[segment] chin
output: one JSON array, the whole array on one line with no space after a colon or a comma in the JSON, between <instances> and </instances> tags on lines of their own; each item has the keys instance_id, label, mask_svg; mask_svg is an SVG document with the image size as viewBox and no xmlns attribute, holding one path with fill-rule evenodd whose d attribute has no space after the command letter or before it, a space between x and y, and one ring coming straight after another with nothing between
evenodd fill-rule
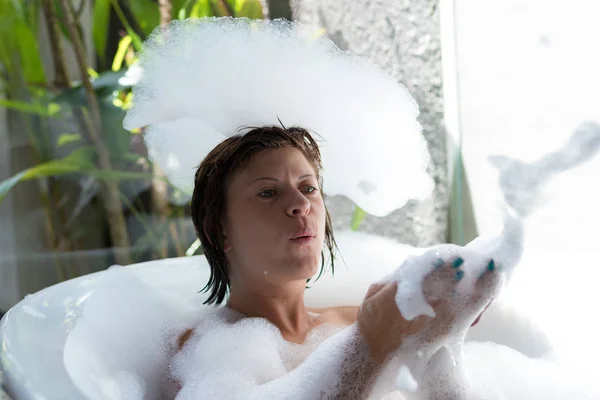
<instances>
[{"instance_id":1,"label":"chin","mask_svg":"<svg viewBox=\"0 0 600 400\"><path fill-rule=\"evenodd\" d=\"M297 260L299 259L289 260L285 265L289 266L289 270L293 275L295 279L309 279L313 277L318 271L320 266L321 260L320 255L316 258Z\"/></svg>"}]
</instances>

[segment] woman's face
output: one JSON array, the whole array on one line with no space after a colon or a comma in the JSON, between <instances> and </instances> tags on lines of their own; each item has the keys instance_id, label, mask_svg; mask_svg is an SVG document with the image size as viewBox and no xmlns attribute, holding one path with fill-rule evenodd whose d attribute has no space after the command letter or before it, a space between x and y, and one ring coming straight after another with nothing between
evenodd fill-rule
<instances>
[{"instance_id":1,"label":"woman's face","mask_svg":"<svg viewBox=\"0 0 600 400\"><path fill-rule=\"evenodd\" d=\"M326 213L315 170L299 150L292 148L280 148L261 152L256 155L242 168L233 175L228 188L226 213L223 223L225 238L224 245L226 256L231 267L230 272L231 276L254 280L264 280L280 283L295 280L306 280L315 274L321 261L321 252L324 240Z\"/></svg>"}]
</instances>

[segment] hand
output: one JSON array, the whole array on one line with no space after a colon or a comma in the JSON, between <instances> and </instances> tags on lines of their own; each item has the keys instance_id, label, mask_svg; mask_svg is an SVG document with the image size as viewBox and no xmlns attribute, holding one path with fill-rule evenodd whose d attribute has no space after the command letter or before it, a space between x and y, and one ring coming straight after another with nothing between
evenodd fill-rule
<instances>
[{"instance_id":1,"label":"hand","mask_svg":"<svg viewBox=\"0 0 600 400\"><path fill-rule=\"evenodd\" d=\"M436 261L422 283L425 299L437 314L435 318L421 316L409 321L403 318L396 304L395 297L397 289L397 282L372 285L369 289L358 314L358 325L363 339L370 349L372 357L377 361L381 361L401 346L406 337L420 333L422 343L432 342L454 331L464 331L477 322L500 288L503 279L497 272L493 260L488 262L487 266L463 270L464 260L459 257L448 262Z\"/></svg>"},{"instance_id":2,"label":"hand","mask_svg":"<svg viewBox=\"0 0 600 400\"><path fill-rule=\"evenodd\" d=\"M369 348L373 359L378 362L382 362L401 345L405 337L420 332L431 317L421 316L409 321L402 317L395 301L397 286L396 281L385 284L377 284L371 285L359 310L358 317L358 325L363 339Z\"/></svg>"},{"instance_id":3,"label":"hand","mask_svg":"<svg viewBox=\"0 0 600 400\"><path fill-rule=\"evenodd\" d=\"M471 325L471 327L472 327L478 324L480 319L483 315L484 313L491 304L491 303L493 300L488 303L483 310Z\"/></svg>"},{"instance_id":4,"label":"hand","mask_svg":"<svg viewBox=\"0 0 600 400\"><path fill-rule=\"evenodd\" d=\"M446 262L439 260L434 263L435 267L423 280L422 287L425 299L434 309L436 317L424 327L421 339L424 343L436 341L450 334L461 334L466 332L468 328L477 324L480 318L499 292L504 281L504 276L500 271L494 260L481 263L466 265L464 259L459 256Z\"/></svg>"}]
</instances>

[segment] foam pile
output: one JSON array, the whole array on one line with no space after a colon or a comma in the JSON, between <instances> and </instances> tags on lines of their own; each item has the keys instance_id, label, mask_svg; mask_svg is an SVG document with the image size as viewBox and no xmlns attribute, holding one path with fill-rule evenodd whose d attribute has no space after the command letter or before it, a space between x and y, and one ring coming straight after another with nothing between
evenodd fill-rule
<instances>
[{"instance_id":1,"label":"foam pile","mask_svg":"<svg viewBox=\"0 0 600 400\"><path fill-rule=\"evenodd\" d=\"M134 88L134 105L125 118L124 125L127 129L148 127L145 137L150 156L166 173L171 182L187 193L191 193L195 169L205 155L221 141L246 126L279 125L278 117L285 126L301 126L317 134L322 152L327 193L331 195L345 195L370 214L383 216L401 207L410 199L428 197L433 187L431 179L426 171L429 157L417 118L419 111L416 103L405 88L379 68L360 58L341 51L329 40L314 35L301 26L282 21L252 21L244 19L215 18L173 22L166 31L157 29L145 43L140 62L142 72L140 81ZM190 196L183 196L179 201L188 201Z\"/></svg>"},{"instance_id":2,"label":"foam pile","mask_svg":"<svg viewBox=\"0 0 600 400\"><path fill-rule=\"evenodd\" d=\"M260 319L242 319L234 323L237 317L231 311L199 305L203 299L192 291L178 295L172 288L155 283L172 279L175 268L164 269L165 280L156 275L154 283L144 282L126 267L108 270L98 283L92 296L86 300L83 317L69 336L65 350L65 364L77 387L90 399L153 399L174 396L173 378L183 385L177 399L286 399L313 400L323 393L332 395L344 389L343 371L354 371L365 363L356 344L356 328L323 326L312 332L304 345L287 343L273 325ZM467 327L458 323L458 332L441 337L435 329L428 331L438 334L433 342L426 336L414 337L381 374L371 398L423 399L435 394L438 398L479 399L598 399L597 384L573 375L559 364L545 358L533 358L499 344L460 341ZM357 252L357 242L363 243L362 258L351 260L350 266L378 265L378 261L406 254L406 246L400 245L394 251L389 240L371 236L346 233L338 238L342 255L351 250ZM454 301L463 301L473 288L468 282L477 269L483 269L478 259L465 258L464 269L473 264L473 271L466 271ZM195 326L196 330L182 351L175 356L175 340L186 328ZM471 317L481 309L483 297L496 287L484 285L475 290L477 303L466 313ZM330 293L327 281L316 281L313 302L318 307L321 293ZM352 291L359 286L366 290L366 285L340 274L339 279ZM429 262L428 253L411 257L411 263ZM390 254L369 254L367 248L379 249L387 246ZM440 279L445 277L445 269L455 274L454 267L440 268ZM397 271L397 278L411 278ZM439 291L445 288L431 282ZM504 328L519 330L518 325ZM499 281L482 281L490 284Z\"/></svg>"}]
</instances>

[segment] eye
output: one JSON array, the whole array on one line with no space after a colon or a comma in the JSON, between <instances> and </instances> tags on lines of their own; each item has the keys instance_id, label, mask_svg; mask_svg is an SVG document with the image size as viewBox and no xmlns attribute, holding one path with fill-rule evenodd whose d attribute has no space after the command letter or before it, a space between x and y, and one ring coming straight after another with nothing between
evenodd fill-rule
<instances>
[{"instance_id":1,"label":"eye","mask_svg":"<svg viewBox=\"0 0 600 400\"><path fill-rule=\"evenodd\" d=\"M317 191L319 190L315 187L310 185L304 188L304 192L307 193L312 193Z\"/></svg>"},{"instance_id":2,"label":"eye","mask_svg":"<svg viewBox=\"0 0 600 400\"><path fill-rule=\"evenodd\" d=\"M258 196L264 198L270 198L274 196L276 194L274 189L266 189L268 190L264 190L259 193Z\"/></svg>"}]
</instances>

